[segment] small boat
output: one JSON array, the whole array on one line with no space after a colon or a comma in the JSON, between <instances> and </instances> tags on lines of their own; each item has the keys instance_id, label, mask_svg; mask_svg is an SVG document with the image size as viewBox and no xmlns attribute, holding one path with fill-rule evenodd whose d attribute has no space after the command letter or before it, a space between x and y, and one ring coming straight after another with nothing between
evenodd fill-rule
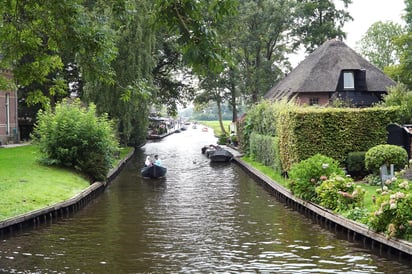
<instances>
[{"instance_id":1,"label":"small boat","mask_svg":"<svg viewBox=\"0 0 412 274\"><path fill-rule=\"evenodd\" d=\"M152 166L148 166L141 169L141 174L143 177L150 178L158 178L166 176L167 168L157 165L150 165Z\"/></svg>"},{"instance_id":2,"label":"small boat","mask_svg":"<svg viewBox=\"0 0 412 274\"><path fill-rule=\"evenodd\" d=\"M202 130L202 132L208 132L208 128L207 127L203 127Z\"/></svg>"},{"instance_id":3,"label":"small boat","mask_svg":"<svg viewBox=\"0 0 412 274\"><path fill-rule=\"evenodd\" d=\"M228 162L232 160L233 158L233 154L230 152L222 148L219 148L213 151L210 151L208 157L210 158L211 162Z\"/></svg>"},{"instance_id":4,"label":"small boat","mask_svg":"<svg viewBox=\"0 0 412 274\"><path fill-rule=\"evenodd\" d=\"M202 154L205 154L209 159L210 157L211 162L228 162L232 160L233 158L233 154L225 149L221 148L223 147L212 145L208 145L210 146L206 146L202 147L201 152L202 150Z\"/></svg>"}]
</instances>

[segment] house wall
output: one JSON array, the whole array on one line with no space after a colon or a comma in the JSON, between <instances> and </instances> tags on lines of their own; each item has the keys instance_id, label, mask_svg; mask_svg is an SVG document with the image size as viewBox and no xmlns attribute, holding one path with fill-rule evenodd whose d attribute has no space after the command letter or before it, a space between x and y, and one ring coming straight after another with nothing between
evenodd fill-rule
<instances>
[{"instance_id":1,"label":"house wall","mask_svg":"<svg viewBox=\"0 0 412 274\"><path fill-rule=\"evenodd\" d=\"M327 93L302 93L304 94L299 94L296 99L299 104L304 105L311 105L311 101L316 100L317 98L318 104L316 105L325 105L329 103L329 94Z\"/></svg>"},{"instance_id":2,"label":"house wall","mask_svg":"<svg viewBox=\"0 0 412 274\"><path fill-rule=\"evenodd\" d=\"M18 128L17 105L17 91L10 89L8 90L0 90L0 144L5 144L13 142L13 143L18 141ZM8 78L12 76L9 74L4 72L0 72Z\"/></svg>"}]
</instances>

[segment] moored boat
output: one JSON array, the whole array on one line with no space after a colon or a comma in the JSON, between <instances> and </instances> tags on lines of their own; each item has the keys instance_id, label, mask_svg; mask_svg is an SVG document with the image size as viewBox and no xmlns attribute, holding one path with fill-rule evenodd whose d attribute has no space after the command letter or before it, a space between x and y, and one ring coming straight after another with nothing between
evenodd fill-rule
<instances>
[{"instance_id":1,"label":"moored boat","mask_svg":"<svg viewBox=\"0 0 412 274\"><path fill-rule=\"evenodd\" d=\"M232 160L233 158L233 154L227 150L222 148L223 147L213 145L210 145L202 147L201 152L202 150L202 154L205 154L209 159L210 157L211 162L227 162Z\"/></svg>"},{"instance_id":2,"label":"moored boat","mask_svg":"<svg viewBox=\"0 0 412 274\"><path fill-rule=\"evenodd\" d=\"M163 177L165 176L167 172L167 168L157 165L154 164L150 166L147 166L141 169L141 174L143 177L150 178L158 178Z\"/></svg>"},{"instance_id":3,"label":"moored boat","mask_svg":"<svg viewBox=\"0 0 412 274\"><path fill-rule=\"evenodd\" d=\"M209 153L208 157L210 158L211 162L228 162L232 160L233 158L233 154L230 152L222 148L218 147L217 149L213 151L209 151Z\"/></svg>"}]
</instances>

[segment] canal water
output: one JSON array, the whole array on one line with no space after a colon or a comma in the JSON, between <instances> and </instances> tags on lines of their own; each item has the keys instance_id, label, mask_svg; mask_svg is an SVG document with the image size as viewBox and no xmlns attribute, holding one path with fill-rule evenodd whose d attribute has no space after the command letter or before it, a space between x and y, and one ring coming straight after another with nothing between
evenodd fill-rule
<instances>
[{"instance_id":1,"label":"canal water","mask_svg":"<svg viewBox=\"0 0 412 274\"><path fill-rule=\"evenodd\" d=\"M212 133L190 128L186 131L171 135L161 141L148 143L136 153L103 194L73 216L62 219L33 230L16 235L0 241L0 273L410 273L411 265L375 255L370 251L331 233L278 201L253 180L234 163L212 164L201 152L201 146L217 142ZM145 156L158 154L168 170L166 179L151 180L141 178L139 171L144 162Z\"/></svg>"}]
</instances>

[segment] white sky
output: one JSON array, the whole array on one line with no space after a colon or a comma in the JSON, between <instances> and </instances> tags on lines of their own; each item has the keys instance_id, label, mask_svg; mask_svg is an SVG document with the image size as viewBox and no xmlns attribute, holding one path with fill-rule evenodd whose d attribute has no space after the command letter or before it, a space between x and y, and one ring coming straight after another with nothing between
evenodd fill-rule
<instances>
[{"instance_id":1,"label":"white sky","mask_svg":"<svg viewBox=\"0 0 412 274\"><path fill-rule=\"evenodd\" d=\"M354 20L346 23L343 29L347 35L347 39L343 41L351 48L355 49L357 43L362 37L373 23L380 21L384 22L387 21L393 21L397 23L404 24L402 17L404 13L405 5L404 0L353 0L349 7L348 11Z\"/></svg>"},{"instance_id":2,"label":"white sky","mask_svg":"<svg viewBox=\"0 0 412 274\"><path fill-rule=\"evenodd\" d=\"M346 40L343 41L352 49L356 50L356 44L362 37L373 23L380 21L384 22L387 21L393 21L397 23L404 24L402 17L404 13L405 5L404 0L352 0L352 4L350 4L348 10L354 21L346 22L343 29L346 33ZM290 59L293 68L306 57L304 53L299 53L296 55L291 55ZM334 0L338 8L340 8L339 0Z\"/></svg>"}]
</instances>

